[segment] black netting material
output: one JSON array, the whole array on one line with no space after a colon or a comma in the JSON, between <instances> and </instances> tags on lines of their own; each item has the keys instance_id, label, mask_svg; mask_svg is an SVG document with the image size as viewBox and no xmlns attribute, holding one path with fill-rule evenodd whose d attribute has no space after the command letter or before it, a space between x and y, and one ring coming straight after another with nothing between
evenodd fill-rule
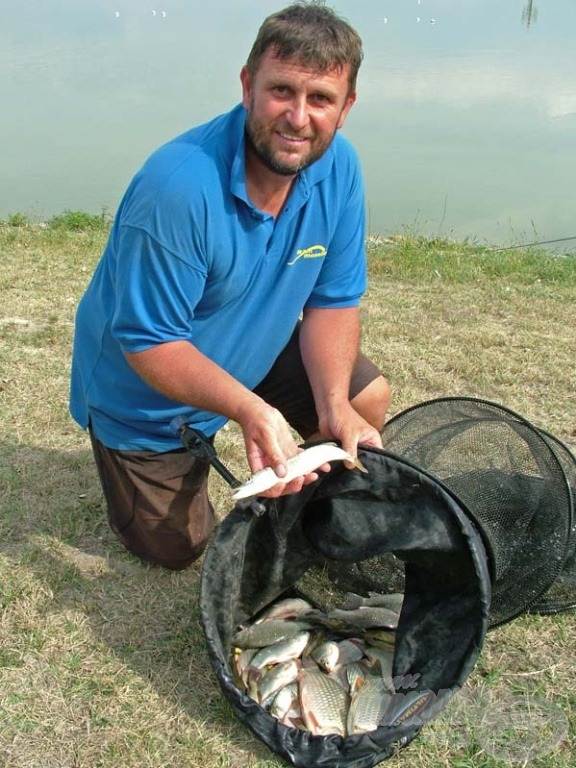
<instances>
[{"instance_id":1,"label":"black netting material","mask_svg":"<svg viewBox=\"0 0 576 768\"><path fill-rule=\"evenodd\" d=\"M492 576L491 626L499 625L530 609L546 612L571 608L576 605L576 532L575 527L576 461L564 444L503 406L474 398L443 398L421 404L407 410L390 420L383 432L385 448L422 468L437 478L456 495L483 535L489 553Z\"/></svg>"},{"instance_id":2,"label":"black netting material","mask_svg":"<svg viewBox=\"0 0 576 768\"><path fill-rule=\"evenodd\" d=\"M366 475L338 466L300 493L279 499L262 518L235 508L222 523L205 554L201 586L201 617L213 669L236 715L274 751L297 766L308 768L370 768L415 738L423 723L381 727L366 735L320 737L282 725L237 687L229 664L231 638L237 626L280 597L298 592L322 608L337 608L347 592L405 592L397 635L393 674L397 677L417 675L419 691L431 690L437 695L424 720L435 715L467 678L481 650L487 629L506 623L527 610L549 612L576 607L576 460L565 444L502 406L474 398L444 398L417 405L392 418L383 431L384 451L361 448L358 454L370 473Z\"/></svg>"},{"instance_id":3,"label":"black netting material","mask_svg":"<svg viewBox=\"0 0 576 768\"><path fill-rule=\"evenodd\" d=\"M232 635L237 625L295 587L321 607L338 605L338 595L348 590L391 592L389 559L403 572L404 603L398 628L393 672L395 676L416 676L418 690L432 690L437 696L429 715L435 714L465 681L480 652L488 624L490 585L486 555L481 537L458 502L438 482L401 459L376 450L364 449L359 454L370 474L366 475L337 467L301 493L278 500L275 512L257 518L249 511L233 510L220 526L205 555L201 587L201 616L212 664L223 691L238 717L275 751L297 766L367 768L385 759L416 736L422 725L383 726L366 735L318 737L281 724L237 687L229 664ZM321 583L327 573L328 590L323 594Z\"/></svg>"}]
</instances>

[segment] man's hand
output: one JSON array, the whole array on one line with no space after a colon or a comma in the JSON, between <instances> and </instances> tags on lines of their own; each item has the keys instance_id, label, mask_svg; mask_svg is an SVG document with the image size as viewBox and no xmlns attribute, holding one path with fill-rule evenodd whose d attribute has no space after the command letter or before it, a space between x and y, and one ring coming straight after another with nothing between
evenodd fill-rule
<instances>
[{"instance_id":1,"label":"man's hand","mask_svg":"<svg viewBox=\"0 0 576 768\"><path fill-rule=\"evenodd\" d=\"M382 439L380 433L359 414L348 401L341 404L338 409L329 411L319 426L319 437L326 439L335 439L340 441L342 448L353 456L357 456L358 443L364 444L378 448L382 448ZM353 465L347 464L350 468Z\"/></svg>"},{"instance_id":2,"label":"man's hand","mask_svg":"<svg viewBox=\"0 0 576 768\"><path fill-rule=\"evenodd\" d=\"M295 442L288 424L278 410L268 405L263 401L255 398L249 400L236 418L243 431L246 453L252 474L269 465L280 478L287 474L286 460L301 450ZM298 492L306 485L316 481L319 477L315 471L285 484L281 482L261 495L272 498ZM330 471L330 464L326 464L319 468L323 471Z\"/></svg>"}]
</instances>

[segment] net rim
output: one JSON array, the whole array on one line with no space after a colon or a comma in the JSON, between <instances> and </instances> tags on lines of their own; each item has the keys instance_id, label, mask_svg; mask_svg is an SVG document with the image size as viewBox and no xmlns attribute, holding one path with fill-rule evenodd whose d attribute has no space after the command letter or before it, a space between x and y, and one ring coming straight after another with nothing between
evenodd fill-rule
<instances>
[{"instance_id":1,"label":"net rim","mask_svg":"<svg viewBox=\"0 0 576 768\"><path fill-rule=\"evenodd\" d=\"M564 538L562 556L559 560L560 565L554 579L537 596L533 598L518 611L491 623L490 629L501 626L526 613L552 614L576 609L576 599L567 601L550 600L546 602L546 594L553 586L562 572L571 554L572 545L576 537L576 497L572 490L565 468L560 460L552 443L562 448L573 462L576 474L576 458L567 444L547 431L539 428L530 421L509 407L488 399L469 396L444 396L412 405L391 417L382 430L384 436L387 427L401 418L435 404L450 403L474 403L487 406L495 411L507 415L530 431L544 443L552 458L553 463L559 468L563 481L563 489L566 493L568 521ZM458 502L472 519L481 536L490 559L490 575L495 574L493 548L483 530L482 524L457 495L453 494ZM429 473L436 481L443 482L433 474ZM427 471L417 465L413 465L422 471Z\"/></svg>"}]
</instances>

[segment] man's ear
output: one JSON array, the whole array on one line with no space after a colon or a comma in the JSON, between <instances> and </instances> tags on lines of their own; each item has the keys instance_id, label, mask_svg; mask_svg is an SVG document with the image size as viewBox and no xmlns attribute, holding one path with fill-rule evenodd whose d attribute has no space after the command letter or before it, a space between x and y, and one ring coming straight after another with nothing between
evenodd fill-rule
<instances>
[{"instance_id":1,"label":"man's ear","mask_svg":"<svg viewBox=\"0 0 576 768\"><path fill-rule=\"evenodd\" d=\"M348 96L339 118L337 126L337 129L340 129L344 124L346 118L348 114L356 100L356 92L351 92Z\"/></svg>"},{"instance_id":2,"label":"man's ear","mask_svg":"<svg viewBox=\"0 0 576 768\"><path fill-rule=\"evenodd\" d=\"M241 71L240 76L242 87L242 103L245 108L249 108L251 100L252 88L252 79L251 75L246 66L244 66Z\"/></svg>"}]
</instances>

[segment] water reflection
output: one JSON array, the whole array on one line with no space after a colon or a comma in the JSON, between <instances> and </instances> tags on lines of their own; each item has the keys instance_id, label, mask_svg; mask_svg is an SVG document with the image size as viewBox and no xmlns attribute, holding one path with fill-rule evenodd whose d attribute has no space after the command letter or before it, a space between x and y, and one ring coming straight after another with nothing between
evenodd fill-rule
<instances>
[{"instance_id":1,"label":"water reflection","mask_svg":"<svg viewBox=\"0 0 576 768\"><path fill-rule=\"evenodd\" d=\"M522 20L525 25L529 29L532 23L536 21L538 12L533 0L528 0L527 4L523 11Z\"/></svg>"},{"instance_id":2,"label":"water reflection","mask_svg":"<svg viewBox=\"0 0 576 768\"><path fill-rule=\"evenodd\" d=\"M359 151L365 172L370 230L375 234L397 233L407 228L431 236L470 237L492 244L551 239L574 234L574 179L576 175L576 60L573 37L576 26L576 0L506 0L332 0L326 0L355 25L364 40L366 55L360 75L358 100L343 130ZM287 4L288 0L236 0L230 3L206 3L200 0L42 0L20 0L4 4L0 34L0 147L0 219L19 210L42 218L70 209L99 213L103 206L114 212L133 173L153 149L173 136L226 110L240 99L239 70L263 16Z\"/></svg>"}]
</instances>

